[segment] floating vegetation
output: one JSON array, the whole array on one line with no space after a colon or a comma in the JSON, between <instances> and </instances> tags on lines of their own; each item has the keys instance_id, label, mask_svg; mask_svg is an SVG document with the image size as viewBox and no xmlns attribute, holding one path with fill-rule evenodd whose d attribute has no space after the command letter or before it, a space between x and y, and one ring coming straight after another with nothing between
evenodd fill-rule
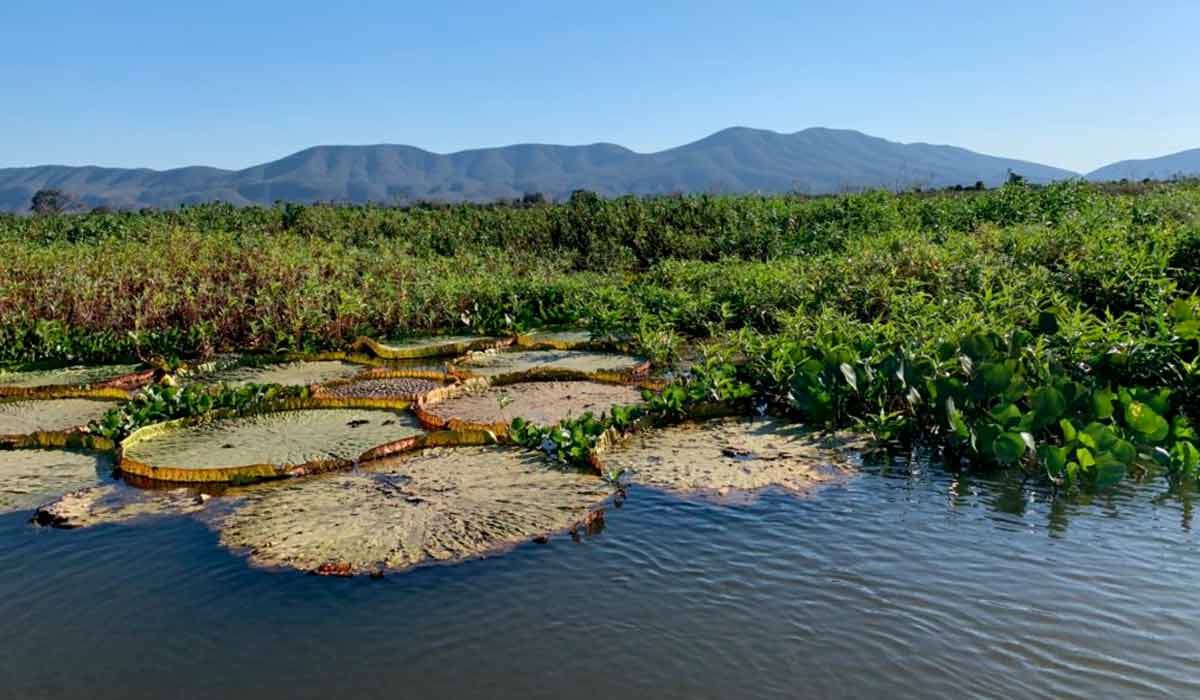
<instances>
[{"instance_id":1,"label":"floating vegetation","mask_svg":"<svg viewBox=\"0 0 1200 700\"><path fill-rule=\"evenodd\" d=\"M436 429L447 428L482 427L499 432L506 432L510 423L516 418L539 425L553 425L565 419L590 413L597 416L612 410L614 406L642 404L642 393L637 387L582 381L561 382L557 381L533 382L490 387L485 381L475 379L459 387L452 387L421 402L415 410L425 426Z\"/></svg>"},{"instance_id":2,"label":"floating vegetation","mask_svg":"<svg viewBox=\"0 0 1200 700\"><path fill-rule=\"evenodd\" d=\"M514 343L512 338L485 337L469 335L455 336L428 336L379 341L371 338L364 337L355 342L354 349L369 351L379 357L389 359L414 359L444 357L460 355L470 352L505 346Z\"/></svg>"},{"instance_id":3,"label":"floating vegetation","mask_svg":"<svg viewBox=\"0 0 1200 700\"><path fill-rule=\"evenodd\" d=\"M92 485L111 475L114 465L112 458L108 456L61 450L29 450L0 451L0 513L29 509L65 492Z\"/></svg>"},{"instance_id":4,"label":"floating vegetation","mask_svg":"<svg viewBox=\"0 0 1200 700\"><path fill-rule=\"evenodd\" d=\"M773 485L799 494L846 473L853 459L854 443L850 438L820 434L783 420L766 418L754 420L728 419L683 424L658 431L640 433L605 452L599 460L606 474L625 474L633 483L678 492L726 496L734 494L745 495Z\"/></svg>"},{"instance_id":5,"label":"floating vegetation","mask_svg":"<svg viewBox=\"0 0 1200 700\"><path fill-rule=\"evenodd\" d=\"M426 562L459 560L479 556L579 526L595 525L602 516L592 514L610 495L610 487L595 475L552 468L534 452L510 448L486 447L427 450L372 464L363 470L260 485L244 490L245 503L218 522L222 544L246 551L253 564L344 575L402 569Z\"/></svg>"},{"instance_id":6,"label":"floating vegetation","mask_svg":"<svg viewBox=\"0 0 1200 700\"><path fill-rule=\"evenodd\" d=\"M92 386L99 385L137 373L145 368L140 365L79 366L55 369L8 372L0 371L0 389L26 389L42 387Z\"/></svg>"},{"instance_id":7,"label":"floating vegetation","mask_svg":"<svg viewBox=\"0 0 1200 700\"><path fill-rule=\"evenodd\" d=\"M233 386L240 386L250 384L277 384L287 386L309 386L353 377L364 371L364 366L349 362L334 360L318 360L314 361L296 361L258 365L252 364L236 364L211 371L193 373L188 378L189 382L216 384L223 383Z\"/></svg>"},{"instance_id":8,"label":"floating vegetation","mask_svg":"<svg viewBox=\"0 0 1200 700\"><path fill-rule=\"evenodd\" d=\"M168 490L144 490L130 487L119 483L114 483L81 489L67 493L56 499L37 508L33 520L40 525L71 529L123 522L142 516L187 514L202 510L209 498L183 488Z\"/></svg>"},{"instance_id":9,"label":"floating vegetation","mask_svg":"<svg viewBox=\"0 0 1200 700\"><path fill-rule=\"evenodd\" d=\"M607 373L620 374L635 374L647 368L645 362L635 357L620 354L585 351L553 350L535 350L529 351L495 352L473 353L457 363L456 367L474 375L491 378L499 378L537 372L576 374L581 376Z\"/></svg>"},{"instance_id":10,"label":"floating vegetation","mask_svg":"<svg viewBox=\"0 0 1200 700\"><path fill-rule=\"evenodd\" d=\"M423 434L413 416L390 411L339 408L335 409L287 410L233 418L172 421L148 426L133 433L122 444L121 469L140 476L165 481L228 481L285 476L347 466L376 448L407 440L415 441Z\"/></svg>"},{"instance_id":11,"label":"floating vegetation","mask_svg":"<svg viewBox=\"0 0 1200 700\"><path fill-rule=\"evenodd\" d=\"M115 403L109 401L81 398L63 398L59 399L0 401L0 437L8 437L50 432L65 432L77 430L94 420L101 418Z\"/></svg>"}]
</instances>

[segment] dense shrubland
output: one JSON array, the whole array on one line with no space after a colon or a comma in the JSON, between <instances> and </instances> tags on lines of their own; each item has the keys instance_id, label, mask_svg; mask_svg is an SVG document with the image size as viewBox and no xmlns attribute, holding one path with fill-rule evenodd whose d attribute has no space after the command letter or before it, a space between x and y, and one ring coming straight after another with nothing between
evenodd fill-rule
<instances>
[{"instance_id":1,"label":"dense shrubland","mask_svg":"<svg viewBox=\"0 0 1200 700\"><path fill-rule=\"evenodd\" d=\"M952 194L868 194L818 198L741 196L603 200L582 192L563 204L386 208L287 205L264 210L208 205L173 211L0 218L0 362L96 362L136 356L197 357L224 350L301 351L344 347L358 335L388 336L435 330L513 331L558 324L585 324L597 335L626 338L640 351L667 362L698 338L711 350L690 381L659 398L657 411L680 413L688 402L738 401L748 410L766 405L830 427L857 427L884 441L934 440L955 460L1023 465L1063 484L1100 483L1151 468L1186 476L1200 467L1190 420L1198 413L1200 314L1200 188L1193 184L1143 186L1128 191L1073 183L1041 188L1015 183L997 190Z\"/></svg>"}]
</instances>

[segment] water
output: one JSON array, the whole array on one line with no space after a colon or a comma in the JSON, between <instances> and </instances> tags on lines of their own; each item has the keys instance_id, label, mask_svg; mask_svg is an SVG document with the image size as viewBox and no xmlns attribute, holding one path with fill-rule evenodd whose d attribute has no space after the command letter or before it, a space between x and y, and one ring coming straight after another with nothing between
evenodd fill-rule
<instances>
[{"instance_id":1,"label":"water","mask_svg":"<svg viewBox=\"0 0 1200 700\"><path fill-rule=\"evenodd\" d=\"M605 531L578 544L565 537L464 564L426 567L376 581L256 571L216 544L216 536L199 521L177 517L77 532L38 529L17 515L0 517L0 697L188 698L449 697L530 698L723 698L1200 697L1200 623L1193 611L1200 569L1189 498L1168 493L1163 485L1126 485L1089 503L1053 502L1047 494L1002 481L956 479L936 468L875 470L801 500L777 492L735 507L634 489L624 507L609 514Z\"/></svg>"}]
</instances>

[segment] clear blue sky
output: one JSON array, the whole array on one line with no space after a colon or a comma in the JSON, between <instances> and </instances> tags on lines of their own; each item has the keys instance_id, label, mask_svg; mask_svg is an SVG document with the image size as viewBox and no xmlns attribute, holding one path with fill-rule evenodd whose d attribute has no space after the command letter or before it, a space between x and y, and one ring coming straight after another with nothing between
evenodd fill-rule
<instances>
[{"instance_id":1,"label":"clear blue sky","mask_svg":"<svg viewBox=\"0 0 1200 700\"><path fill-rule=\"evenodd\" d=\"M441 152L522 142L568 143L617 142L643 152L685 143L727 126L742 125L792 132L809 126L849 127L894 140L944 143L1086 171L1114 160L1200 147L1200 4L1197 0L945 2L703 2L699 0L564 2L228 1L0 0L0 167L50 163L164 167L195 164L240 168L319 144L408 143Z\"/></svg>"}]
</instances>

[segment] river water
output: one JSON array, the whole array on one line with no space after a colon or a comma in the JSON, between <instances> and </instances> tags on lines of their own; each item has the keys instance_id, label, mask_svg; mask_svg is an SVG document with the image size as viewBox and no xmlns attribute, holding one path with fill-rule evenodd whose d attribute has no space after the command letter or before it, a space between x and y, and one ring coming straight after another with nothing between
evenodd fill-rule
<instances>
[{"instance_id":1,"label":"river water","mask_svg":"<svg viewBox=\"0 0 1200 700\"><path fill-rule=\"evenodd\" d=\"M1200 698L1200 618L1193 612L1200 576L1190 496L1171 492L1161 483L1123 486L1089 502L1054 500L1045 492L1000 479L964 478L918 463L868 467L861 475L803 498L770 491L753 502L728 505L633 488L622 509L610 511L605 531L576 543L564 536L489 558L392 574L382 580L325 578L251 569L241 557L218 547L215 534L199 521L178 516L72 532L37 528L23 515L0 516L0 698L352 698L447 697L528 698L1002 698Z\"/></svg>"}]
</instances>

